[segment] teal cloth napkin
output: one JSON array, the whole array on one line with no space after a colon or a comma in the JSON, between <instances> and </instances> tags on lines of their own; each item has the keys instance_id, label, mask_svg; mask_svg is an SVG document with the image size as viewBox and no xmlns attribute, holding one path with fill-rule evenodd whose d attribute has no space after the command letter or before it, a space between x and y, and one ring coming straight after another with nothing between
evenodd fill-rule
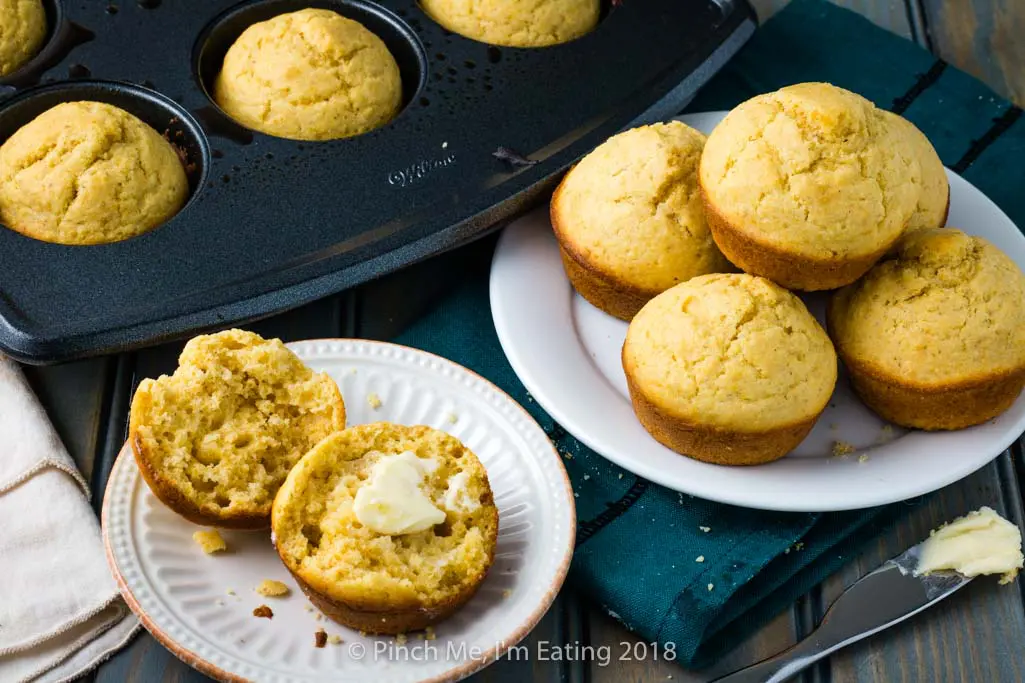
<instances>
[{"instance_id":1,"label":"teal cloth napkin","mask_svg":"<svg viewBox=\"0 0 1025 683\"><path fill-rule=\"evenodd\" d=\"M544 428L563 456L575 491L578 516L577 546L569 582L642 637L675 648L679 663L689 666L705 666L851 559L858 546L879 533L907 508L907 503L855 512L806 514L754 511L701 500L649 483L604 460L570 436L533 401L505 359L491 321L487 281L488 263L480 259L457 290L395 340L445 356L487 377L525 406ZM846 87L910 118L931 138L945 163L955 168L997 202L1018 225L1025 225L1025 124L1019 122L1021 110L1000 99L980 83L855 14L816 0L797 0L758 31L741 53L708 85L689 109L695 111L728 109L751 96L800 81L825 80Z\"/></svg>"}]
</instances>

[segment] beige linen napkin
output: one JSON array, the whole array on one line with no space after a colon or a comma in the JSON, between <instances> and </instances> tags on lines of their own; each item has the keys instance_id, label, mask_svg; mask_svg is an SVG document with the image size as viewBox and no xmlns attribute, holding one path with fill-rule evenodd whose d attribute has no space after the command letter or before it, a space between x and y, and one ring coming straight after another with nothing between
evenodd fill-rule
<instances>
[{"instance_id":1,"label":"beige linen napkin","mask_svg":"<svg viewBox=\"0 0 1025 683\"><path fill-rule=\"evenodd\" d=\"M89 671L125 644L138 629L138 623L121 599L106 562L98 521L88 502L88 489L17 365L0 354L0 681L7 683L68 681Z\"/></svg>"}]
</instances>

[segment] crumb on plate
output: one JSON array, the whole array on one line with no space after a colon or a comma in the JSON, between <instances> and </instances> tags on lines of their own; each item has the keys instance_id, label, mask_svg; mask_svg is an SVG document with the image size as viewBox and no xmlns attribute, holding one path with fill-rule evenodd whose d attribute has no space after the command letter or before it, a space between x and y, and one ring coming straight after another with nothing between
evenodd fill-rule
<instances>
[{"instance_id":1,"label":"crumb on plate","mask_svg":"<svg viewBox=\"0 0 1025 683\"><path fill-rule=\"evenodd\" d=\"M263 618L272 619L274 615L270 607L266 605L260 605L253 610L253 616L256 617Z\"/></svg>"},{"instance_id":2,"label":"crumb on plate","mask_svg":"<svg viewBox=\"0 0 1025 683\"><path fill-rule=\"evenodd\" d=\"M217 530L201 530L193 533L192 538L200 547L205 554L212 554L218 552L225 551L227 547L225 542Z\"/></svg>"},{"instance_id":3,"label":"crumb on plate","mask_svg":"<svg viewBox=\"0 0 1025 683\"><path fill-rule=\"evenodd\" d=\"M371 392L367 397L367 402L370 407L374 410L378 410L382 406L382 402L379 396L376 392Z\"/></svg>"},{"instance_id":4,"label":"crumb on plate","mask_svg":"<svg viewBox=\"0 0 1025 683\"><path fill-rule=\"evenodd\" d=\"M287 585L279 581L269 579L265 579L255 588L256 592L261 595L268 597L281 597L289 594L290 590Z\"/></svg>"},{"instance_id":5,"label":"crumb on plate","mask_svg":"<svg viewBox=\"0 0 1025 683\"><path fill-rule=\"evenodd\" d=\"M315 648L324 648L327 642L328 635L325 630L321 628L316 631L314 635L315 637Z\"/></svg>"}]
</instances>

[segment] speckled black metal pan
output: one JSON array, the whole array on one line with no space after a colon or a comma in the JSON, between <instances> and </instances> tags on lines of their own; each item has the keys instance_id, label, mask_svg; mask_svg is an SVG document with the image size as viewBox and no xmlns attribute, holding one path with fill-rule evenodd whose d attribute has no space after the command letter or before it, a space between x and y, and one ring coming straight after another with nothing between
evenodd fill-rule
<instances>
[{"instance_id":1,"label":"speckled black metal pan","mask_svg":"<svg viewBox=\"0 0 1025 683\"><path fill-rule=\"evenodd\" d=\"M23 361L44 363L127 349L273 314L365 281L473 239L541 198L570 164L612 134L630 124L670 117L742 45L754 28L754 15L744 0L623 0L607 7L598 29L575 42L543 49L499 49L446 32L427 17L412 0L278 0L178 2L151 0L47 0L51 37L38 58L0 83L0 143L39 113L64 100L89 99L112 102L144 119L185 151L192 189L190 203L170 222L140 237L104 246L64 246L37 241L0 226L0 349ZM325 142L297 142L254 133L232 122L207 96L226 49L248 24L307 6L332 8L365 24L386 42L400 65L404 83L404 109L392 123L361 137Z\"/></svg>"}]
</instances>

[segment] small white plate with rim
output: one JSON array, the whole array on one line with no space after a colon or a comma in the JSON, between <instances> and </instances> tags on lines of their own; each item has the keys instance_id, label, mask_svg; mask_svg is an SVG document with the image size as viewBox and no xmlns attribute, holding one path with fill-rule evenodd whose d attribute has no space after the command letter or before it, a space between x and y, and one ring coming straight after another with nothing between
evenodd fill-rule
<instances>
[{"instance_id":1,"label":"small white plate with rim","mask_svg":"<svg viewBox=\"0 0 1025 683\"><path fill-rule=\"evenodd\" d=\"M750 467L731 467L705 463L677 454L654 440L640 425L632 410L619 355L628 325L599 311L574 292L563 270L545 206L509 224L498 242L491 271L490 296L493 319L503 348L517 375L541 406L568 431L597 453L639 476L681 492L711 500L754 508L785 511L832 511L864 508L903 500L935 490L969 475L1008 448L1025 431L1025 392L1006 413L982 425L954 432L909 431L886 424L855 398L842 368L831 403L807 438L788 456L772 463ZM951 191L949 225L990 240L1025 270L1025 237L999 208L971 184L948 170ZM723 111L683 116L679 119L707 134L726 115ZM801 296L819 320L823 321L827 292ZM840 458L833 454L836 444L851 444L855 452Z\"/></svg>"},{"instance_id":2,"label":"small white plate with rim","mask_svg":"<svg viewBox=\"0 0 1025 683\"><path fill-rule=\"evenodd\" d=\"M276 683L353 683L379 679L395 683L455 682L486 666L529 633L549 608L566 576L574 547L575 509L572 491L563 463L542 429L521 406L492 384L458 364L422 351L387 343L358 340L330 339L299 342L288 345L313 369L327 372L338 384L345 399L348 425L380 421L434 426L458 437L479 457L487 471L501 519L495 561L481 589L464 608L435 627L436 639L427 642L421 634L409 634L404 647L395 638L366 636L318 616L278 558L267 532L221 531L230 551L206 556L190 536L201 528L172 513L153 496L141 477L129 447L123 448L110 476L103 505L103 533L109 563L126 601L152 635L183 661L218 680ZM263 579L283 580L292 590L286 598L261 597L253 590ZM320 627L345 641L315 648L313 635ZM253 617L252 610L263 603L273 609L273 619ZM368 396L378 395L380 407L370 407Z\"/></svg>"}]
</instances>

